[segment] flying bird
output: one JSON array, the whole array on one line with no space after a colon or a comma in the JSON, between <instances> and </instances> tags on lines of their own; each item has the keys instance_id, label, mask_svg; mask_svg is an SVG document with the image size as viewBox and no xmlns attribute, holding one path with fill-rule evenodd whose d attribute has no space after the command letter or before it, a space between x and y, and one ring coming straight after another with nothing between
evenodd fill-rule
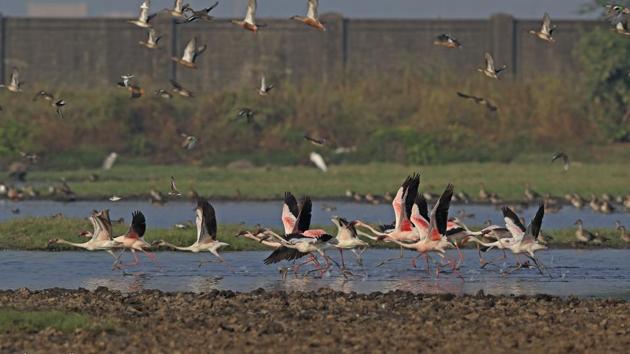
<instances>
[{"instance_id":1,"label":"flying bird","mask_svg":"<svg viewBox=\"0 0 630 354\"><path fill-rule=\"evenodd\" d=\"M172 79L171 78L170 82L172 86L172 91L183 97L191 98L194 97L193 92L189 90L180 85L179 83Z\"/></svg>"},{"instance_id":2,"label":"flying bird","mask_svg":"<svg viewBox=\"0 0 630 354\"><path fill-rule=\"evenodd\" d=\"M13 68L10 78L10 81L8 85L0 84L0 88L5 88L11 92L17 93L22 91L21 88L22 82L20 82L19 78L20 74L18 69L17 68Z\"/></svg>"},{"instance_id":3,"label":"flying bird","mask_svg":"<svg viewBox=\"0 0 630 354\"><path fill-rule=\"evenodd\" d=\"M263 27L263 25L257 25L255 19L256 10L257 6L257 0L248 0L247 12L244 20L232 20L232 23L236 24L242 28L250 31L256 33L260 27Z\"/></svg>"},{"instance_id":4,"label":"flying bird","mask_svg":"<svg viewBox=\"0 0 630 354\"><path fill-rule=\"evenodd\" d=\"M59 118L63 118L63 114L62 109L66 104L65 100L61 99L55 100L55 96L51 94L44 90L40 90L33 98L33 102L40 98L44 100L49 102L52 107L54 107Z\"/></svg>"},{"instance_id":5,"label":"flying bird","mask_svg":"<svg viewBox=\"0 0 630 354\"><path fill-rule=\"evenodd\" d=\"M158 44L162 36L158 36L156 31L152 28L149 28L148 33L148 37L146 41L139 41L139 44L149 49L157 49L159 48Z\"/></svg>"},{"instance_id":6,"label":"flying bird","mask_svg":"<svg viewBox=\"0 0 630 354\"><path fill-rule=\"evenodd\" d=\"M477 69L480 73L481 72L488 77L496 79L499 79L499 74L504 71L507 67L508 66L504 65L496 70L494 62L492 55L488 53L485 53L485 68L481 68Z\"/></svg>"},{"instance_id":7,"label":"flying bird","mask_svg":"<svg viewBox=\"0 0 630 354\"><path fill-rule=\"evenodd\" d=\"M43 99L49 102L53 102L54 100L54 95L51 94L44 90L42 90L35 94L34 98L33 96L33 101L35 101L38 99Z\"/></svg>"},{"instance_id":8,"label":"flying bird","mask_svg":"<svg viewBox=\"0 0 630 354\"><path fill-rule=\"evenodd\" d=\"M261 96L265 96L271 91L274 86L271 84L268 85L266 82L266 77L263 75L261 78L261 84L259 90L259 95Z\"/></svg>"},{"instance_id":9,"label":"flying bird","mask_svg":"<svg viewBox=\"0 0 630 354\"><path fill-rule=\"evenodd\" d=\"M189 135L182 133L181 136L184 137L184 140L181 145L182 145L182 148L189 150L193 149L196 145L197 141L197 139L195 136Z\"/></svg>"},{"instance_id":10,"label":"flying bird","mask_svg":"<svg viewBox=\"0 0 630 354\"><path fill-rule=\"evenodd\" d=\"M173 96L167 91L163 89L159 89L155 91L154 90L154 94L159 97L165 99L169 100L172 99Z\"/></svg>"},{"instance_id":11,"label":"flying bird","mask_svg":"<svg viewBox=\"0 0 630 354\"><path fill-rule=\"evenodd\" d=\"M175 183L175 179L172 175L171 177L170 184L170 190L168 194L169 196L173 196L177 197L182 196L182 194L177 188Z\"/></svg>"},{"instance_id":12,"label":"flying bird","mask_svg":"<svg viewBox=\"0 0 630 354\"><path fill-rule=\"evenodd\" d=\"M102 169L105 170L110 170L113 166L118 157L118 154L115 152L111 152L104 160L102 164Z\"/></svg>"},{"instance_id":13,"label":"flying bird","mask_svg":"<svg viewBox=\"0 0 630 354\"><path fill-rule=\"evenodd\" d=\"M149 15L150 0L144 0L140 7L140 10L138 18L133 20L129 20L129 23L131 23L142 28L149 28L153 26L149 22L157 15L155 14Z\"/></svg>"},{"instance_id":14,"label":"flying bird","mask_svg":"<svg viewBox=\"0 0 630 354\"><path fill-rule=\"evenodd\" d=\"M317 167L324 172L327 172L328 169L326 164L322 156L319 154L315 152L311 152L309 156L310 161L314 163L316 167Z\"/></svg>"},{"instance_id":15,"label":"flying bird","mask_svg":"<svg viewBox=\"0 0 630 354\"><path fill-rule=\"evenodd\" d=\"M59 118L63 119L64 118L62 108L66 105L66 101L62 99L56 101L51 105L56 108L56 112Z\"/></svg>"},{"instance_id":16,"label":"flying bird","mask_svg":"<svg viewBox=\"0 0 630 354\"><path fill-rule=\"evenodd\" d=\"M555 161L561 158L564 164L563 167L565 171L569 169L570 162L569 158L567 154L563 152L558 152L553 155L552 158L551 162L553 163Z\"/></svg>"},{"instance_id":17,"label":"flying bird","mask_svg":"<svg viewBox=\"0 0 630 354\"><path fill-rule=\"evenodd\" d=\"M498 107L486 99L484 98L466 94L461 92L457 92L457 95L460 97L471 100L476 103L482 105L484 105L488 110L493 111L497 111Z\"/></svg>"},{"instance_id":18,"label":"flying bird","mask_svg":"<svg viewBox=\"0 0 630 354\"><path fill-rule=\"evenodd\" d=\"M555 42L555 41L552 36L553 31L555 30L556 26L551 26L551 21L548 13L545 12L544 16L543 17L543 22L540 30L539 31L531 30L528 32L533 35L534 35L543 40L549 42Z\"/></svg>"},{"instance_id":19,"label":"flying bird","mask_svg":"<svg viewBox=\"0 0 630 354\"><path fill-rule=\"evenodd\" d=\"M116 202L121 200L123 198L115 195L112 196L108 199L113 202Z\"/></svg>"},{"instance_id":20,"label":"flying bird","mask_svg":"<svg viewBox=\"0 0 630 354\"><path fill-rule=\"evenodd\" d=\"M455 38L449 34L440 34L433 42L434 45L441 46L448 48L458 48L462 46L460 42Z\"/></svg>"},{"instance_id":21,"label":"flying bird","mask_svg":"<svg viewBox=\"0 0 630 354\"><path fill-rule=\"evenodd\" d=\"M33 153L29 153L21 151L19 151L21 157L28 161L31 164L36 164L38 161L39 160L39 156Z\"/></svg>"},{"instance_id":22,"label":"flying bird","mask_svg":"<svg viewBox=\"0 0 630 354\"><path fill-rule=\"evenodd\" d=\"M131 85L130 84L131 79L135 78L135 75L131 74L126 74L128 75L121 75L121 77L122 81L117 84L122 87L127 88Z\"/></svg>"},{"instance_id":23,"label":"flying bird","mask_svg":"<svg viewBox=\"0 0 630 354\"><path fill-rule=\"evenodd\" d=\"M325 138L318 139L311 137L307 135L304 135L304 139L316 146L321 146L319 147L326 145L327 141L327 139Z\"/></svg>"},{"instance_id":24,"label":"flying bird","mask_svg":"<svg viewBox=\"0 0 630 354\"><path fill-rule=\"evenodd\" d=\"M191 8L188 4L184 5L182 0L174 0L174 4L172 9L164 9L163 11L167 12L168 13L172 16L176 18L183 18L184 16L184 12Z\"/></svg>"},{"instance_id":25,"label":"flying bird","mask_svg":"<svg viewBox=\"0 0 630 354\"><path fill-rule=\"evenodd\" d=\"M217 0L214 4L207 8L202 9L197 11L189 7L186 8L185 12L187 15L185 21L177 23L190 23L199 20L207 21L208 22L212 21L215 17L208 15L219 3Z\"/></svg>"},{"instance_id":26,"label":"flying bird","mask_svg":"<svg viewBox=\"0 0 630 354\"><path fill-rule=\"evenodd\" d=\"M298 16L296 15L291 17L291 19L299 21L309 26L317 29L322 31L326 30L324 24L319 20L318 13L318 6L319 0L308 0L307 8L307 12L306 16Z\"/></svg>"},{"instance_id":27,"label":"flying bird","mask_svg":"<svg viewBox=\"0 0 630 354\"><path fill-rule=\"evenodd\" d=\"M242 108L238 111L236 119L243 119L248 123L252 123L255 116L255 112L250 109L245 107L246 108Z\"/></svg>"},{"instance_id":28,"label":"flying bird","mask_svg":"<svg viewBox=\"0 0 630 354\"><path fill-rule=\"evenodd\" d=\"M184 50L182 58L172 57L172 60L188 68L195 69L197 68L195 62L197 57L201 54L207 49L207 45L197 46L197 37L195 37L189 41Z\"/></svg>"}]
</instances>

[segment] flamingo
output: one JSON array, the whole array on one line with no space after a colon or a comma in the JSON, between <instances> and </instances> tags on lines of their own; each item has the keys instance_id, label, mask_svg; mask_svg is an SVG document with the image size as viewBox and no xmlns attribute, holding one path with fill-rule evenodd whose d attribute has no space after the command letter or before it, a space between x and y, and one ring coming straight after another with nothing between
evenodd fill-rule
<instances>
[{"instance_id":1,"label":"flamingo","mask_svg":"<svg viewBox=\"0 0 630 354\"><path fill-rule=\"evenodd\" d=\"M212 205L206 200L199 199L195 210L196 218L197 238L195 243L187 247L182 247L171 244L163 240L159 240L153 245L169 247L176 250L197 253L207 251L211 253L222 262L225 260L219 255L218 251L221 247L230 246L228 244L217 240L217 224L215 211Z\"/></svg>"},{"instance_id":2,"label":"flamingo","mask_svg":"<svg viewBox=\"0 0 630 354\"><path fill-rule=\"evenodd\" d=\"M319 19L318 14L318 6L319 0L308 0L308 5L307 12L306 16L299 16L295 15L290 18L293 20L299 21L309 26L322 31L326 31L325 27Z\"/></svg>"},{"instance_id":3,"label":"flamingo","mask_svg":"<svg viewBox=\"0 0 630 354\"><path fill-rule=\"evenodd\" d=\"M546 249L547 247L538 242L544 214L544 204L541 203L537 212L527 229L523 229L522 225L514 213L506 217L506 225L508 229L513 236L513 242L508 242L508 247L515 255L524 254L532 260L541 274L543 274L542 269L544 267L540 261L535 257L535 252L541 250ZM519 263L515 269L515 270L521 268L522 264Z\"/></svg>"},{"instance_id":4,"label":"flamingo","mask_svg":"<svg viewBox=\"0 0 630 354\"><path fill-rule=\"evenodd\" d=\"M318 237L326 233L326 231L322 229L310 229L312 214L312 200L307 196L303 197L299 207L296 198L289 192L285 192L285 200L282 211L282 221L285 235L294 234L298 233L308 237Z\"/></svg>"},{"instance_id":5,"label":"flamingo","mask_svg":"<svg viewBox=\"0 0 630 354\"><path fill-rule=\"evenodd\" d=\"M355 249L359 248L361 251L356 255L360 262L360 256L365 249L369 246L367 242L359 239L355 226L356 222L348 222L345 218L335 217L330 220L337 226L338 230L336 237L335 236L336 242L334 246L339 249L342 263L342 269L345 269L345 264L343 256L343 249L349 249L356 253Z\"/></svg>"},{"instance_id":6,"label":"flamingo","mask_svg":"<svg viewBox=\"0 0 630 354\"><path fill-rule=\"evenodd\" d=\"M257 6L257 0L248 0L248 4L247 8L246 17L242 20L232 20L232 23L236 24L242 28L250 31L256 33L260 27L264 27L261 25L257 25L255 19L256 10Z\"/></svg>"},{"instance_id":7,"label":"flamingo","mask_svg":"<svg viewBox=\"0 0 630 354\"><path fill-rule=\"evenodd\" d=\"M109 222L109 210L104 210L100 212L95 211L88 217L94 229L93 233L87 232L82 234L82 236L90 237L89 241L82 243L77 243L71 242L58 238L49 240L47 245L58 244L66 244L75 247L82 248L89 251L105 250L115 259L114 266L115 268L119 262L119 258L114 254L113 249L117 248L122 245L119 242L112 240L111 226L111 222Z\"/></svg>"},{"instance_id":8,"label":"flamingo","mask_svg":"<svg viewBox=\"0 0 630 354\"><path fill-rule=\"evenodd\" d=\"M137 210L132 213L132 221L129 230L124 234L113 239L120 244L120 248L126 249L130 249L134 258L134 262L128 265L137 265L139 262L136 252L137 250L145 254L149 259L157 264L155 255L145 250L151 247L149 243L145 241L143 237L146 230L146 219L142 212Z\"/></svg>"},{"instance_id":9,"label":"flamingo","mask_svg":"<svg viewBox=\"0 0 630 354\"><path fill-rule=\"evenodd\" d=\"M331 247L330 241L332 240L333 236L329 234L322 234L316 237L308 236L298 233L281 236L269 229L265 229L262 234L275 238L282 246L278 248L269 256L264 260L265 265L279 262L283 260L295 260L310 254L311 258L305 263L298 265L293 269L296 274L301 266L312 261L317 265L321 276L329 269L332 263L329 257L325 255L324 250ZM323 257L327 263L325 268L322 268L313 253L317 253Z\"/></svg>"},{"instance_id":10,"label":"flamingo","mask_svg":"<svg viewBox=\"0 0 630 354\"><path fill-rule=\"evenodd\" d=\"M402 242L394 239L392 241L405 248L415 250L420 254L412 260L412 265L415 267L416 258L422 255L425 256L427 264L427 272L429 272L429 253L437 253L440 257L444 257L446 248L454 246L446 237L448 214L448 210L450 206L450 202L452 198L454 186L452 184L448 184L444 191L434 206L429 216L429 227L426 235L419 240L412 243ZM416 200L412 208L412 215L419 215L419 200ZM413 216L410 221L414 222L419 219ZM439 265L435 272L439 275Z\"/></svg>"}]
</instances>

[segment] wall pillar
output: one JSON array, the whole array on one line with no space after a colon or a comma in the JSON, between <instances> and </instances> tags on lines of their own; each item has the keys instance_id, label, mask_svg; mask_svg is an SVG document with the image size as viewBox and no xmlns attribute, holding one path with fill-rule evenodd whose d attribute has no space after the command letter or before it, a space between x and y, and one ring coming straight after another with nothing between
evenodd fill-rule
<instances>
[{"instance_id":1,"label":"wall pillar","mask_svg":"<svg viewBox=\"0 0 630 354\"><path fill-rule=\"evenodd\" d=\"M5 82L5 54L6 56L5 49L5 19L2 13L0 13L0 82L4 84Z\"/></svg>"},{"instance_id":2,"label":"wall pillar","mask_svg":"<svg viewBox=\"0 0 630 354\"><path fill-rule=\"evenodd\" d=\"M511 15L503 14L496 14L491 17L489 22L490 26L490 49L495 61L495 65L500 66L504 64L508 66L508 67L505 73L512 78L516 78L517 74L516 31L515 19Z\"/></svg>"}]
</instances>

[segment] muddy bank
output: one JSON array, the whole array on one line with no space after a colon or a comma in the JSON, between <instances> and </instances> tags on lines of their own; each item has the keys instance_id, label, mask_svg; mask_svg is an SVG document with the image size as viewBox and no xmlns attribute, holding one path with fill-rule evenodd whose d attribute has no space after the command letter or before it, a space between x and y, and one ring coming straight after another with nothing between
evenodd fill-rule
<instances>
[{"instance_id":1,"label":"muddy bank","mask_svg":"<svg viewBox=\"0 0 630 354\"><path fill-rule=\"evenodd\" d=\"M80 312L98 319L108 319L117 324L114 329L100 330L79 329L67 334L49 328L38 333L22 333L8 330L0 334L0 353L92 353L115 352L138 353L277 352L446 352L545 352L550 353L573 352L625 352L630 344L630 302L614 300L590 300L544 296L518 297L431 295L414 295L406 292L374 293L367 295L348 294L326 290L304 293L267 292L260 290L249 293L236 293L229 291L215 291L200 294L145 291L128 294L99 288L95 291L53 289L41 291L0 291L0 306L27 310L52 309Z\"/></svg>"}]
</instances>

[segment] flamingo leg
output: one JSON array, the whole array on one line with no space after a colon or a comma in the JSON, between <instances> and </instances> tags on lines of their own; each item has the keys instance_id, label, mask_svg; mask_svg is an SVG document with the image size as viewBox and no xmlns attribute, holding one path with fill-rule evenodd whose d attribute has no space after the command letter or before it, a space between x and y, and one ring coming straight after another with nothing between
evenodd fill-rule
<instances>
[{"instance_id":1,"label":"flamingo leg","mask_svg":"<svg viewBox=\"0 0 630 354\"><path fill-rule=\"evenodd\" d=\"M360 248L360 251L358 252L357 253L356 249L352 249L352 251L355 255L356 256L357 264L362 267L363 265L362 253L366 250L366 247L363 248Z\"/></svg>"},{"instance_id":2,"label":"flamingo leg","mask_svg":"<svg viewBox=\"0 0 630 354\"><path fill-rule=\"evenodd\" d=\"M345 265L343 254L343 249L339 248L340 255L342 264L342 268L344 269L346 268Z\"/></svg>"},{"instance_id":3,"label":"flamingo leg","mask_svg":"<svg viewBox=\"0 0 630 354\"><path fill-rule=\"evenodd\" d=\"M319 266L319 263L313 254L309 254L309 258L308 260L304 262L294 266L293 269L294 275L295 273L296 277L299 271L300 267L304 265L312 262L317 266Z\"/></svg>"}]
</instances>

